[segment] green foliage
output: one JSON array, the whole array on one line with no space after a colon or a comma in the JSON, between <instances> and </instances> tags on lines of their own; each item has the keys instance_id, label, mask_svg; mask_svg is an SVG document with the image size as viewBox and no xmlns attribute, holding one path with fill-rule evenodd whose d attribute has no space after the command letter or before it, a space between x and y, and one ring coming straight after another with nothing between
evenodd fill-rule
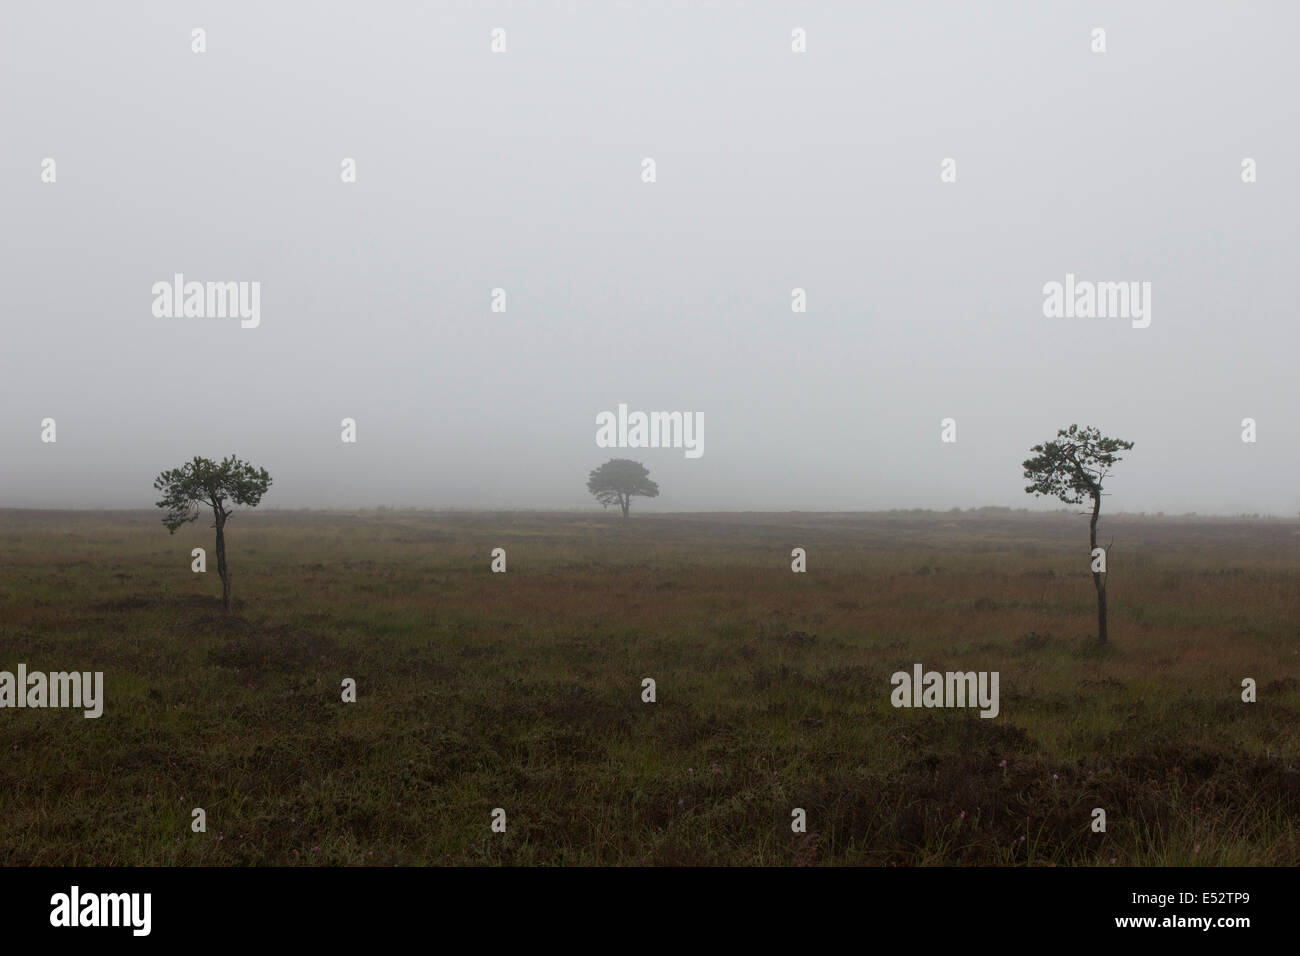
<instances>
[{"instance_id":1,"label":"green foliage","mask_svg":"<svg viewBox=\"0 0 1300 956\"><path fill-rule=\"evenodd\" d=\"M1024 490L1035 495L1056 497L1067 504L1078 504L1089 498L1098 499L1102 493L1103 483L1113 465L1122 459L1114 452L1132 449L1135 443L1103 436L1097 428L1072 425L1067 429L1059 429L1057 440L1034 446L1031 450L1039 454L1023 462L1024 477L1034 482Z\"/></svg>"},{"instance_id":2,"label":"green foliage","mask_svg":"<svg viewBox=\"0 0 1300 956\"><path fill-rule=\"evenodd\" d=\"M161 472L153 486L164 493L156 507L168 509L162 523L173 533L184 524L197 519L201 505L210 506L219 523L229 514L226 502L255 508L273 481L265 469L257 469L231 455L218 464L209 459L197 457L178 468Z\"/></svg>"}]
</instances>

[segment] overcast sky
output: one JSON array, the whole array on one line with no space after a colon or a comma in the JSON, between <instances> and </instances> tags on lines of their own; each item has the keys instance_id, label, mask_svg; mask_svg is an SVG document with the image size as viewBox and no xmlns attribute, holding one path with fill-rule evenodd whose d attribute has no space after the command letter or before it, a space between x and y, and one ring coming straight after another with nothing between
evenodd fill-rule
<instances>
[{"instance_id":1,"label":"overcast sky","mask_svg":"<svg viewBox=\"0 0 1300 956\"><path fill-rule=\"evenodd\" d=\"M648 510L1059 507L1026 496L1020 465L1034 445L1075 421L1137 443L1108 485L1111 511L1295 514L1300 508L1297 348L1299 5L1292 3L632 3L8 2L0 27L0 507L152 507L155 475L192 457L236 454L272 472L267 507L598 507L584 488L588 471L613 456L642 460L662 489ZM596 415L619 407L702 414L705 451L597 448ZM153 285L180 272L187 281L261 282L260 325L243 329L239 318L155 317ZM1122 318L1045 318L1043 286L1077 280L1151 283L1149 328ZM957 442L941 443L940 421L955 418ZM340 441L345 417L357 420L357 442ZM807 312L791 311L793 288L806 289ZM1257 442L1241 441L1245 417L1257 420ZM56 419L56 443L41 442L44 418ZM505 29L506 53L492 52L493 28ZM494 288L506 290L506 312L490 310ZM356 159L357 182L341 181L346 157ZM955 159L956 182L940 181L944 159ZM794 29L806 30L806 53L792 51ZM1257 182L1242 182L1245 158L1255 160ZM193 29L202 27L207 52L193 53Z\"/></svg>"}]
</instances>

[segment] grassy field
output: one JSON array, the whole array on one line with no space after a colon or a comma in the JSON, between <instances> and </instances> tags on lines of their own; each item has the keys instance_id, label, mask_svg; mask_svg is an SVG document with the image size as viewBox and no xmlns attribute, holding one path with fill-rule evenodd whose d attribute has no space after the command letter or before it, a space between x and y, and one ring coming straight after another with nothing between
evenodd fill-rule
<instances>
[{"instance_id":1,"label":"grassy field","mask_svg":"<svg viewBox=\"0 0 1300 956\"><path fill-rule=\"evenodd\" d=\"M1300 860L1300 525L1297 521L1103 517L1102 541L1110 541L1111 646L1098 650L1085 518L987 510L963 513L640 515L503 513L238 513L227 526L235 606L223 614L211 531L202 520L169 537L156 512L0 512L0 670L103 670L106 705L97 721L72 710L0 709L0 864L399 865L448 864L827 864L1296 865ZM1001 714L984 720L973 710L892 708L890 674L919 662L928 670L999 671ZM191 548L208 549L209 573L191 573ZM808 573L790 573L791 548L807 549ZM508 572L490 573L490 550L507 549ZM1241 702L1242 678L1258 681L1258 703ZM807 834L791 833L791 810L806 809ZM641 702L642 678L657 681L657 703ZM1090 831L1094 807L1107 810L1107 832ZM358 682L357 703L340 701L345 677ZM207 811L207 833L191 832L194 807ZM489 829L495 807L507 811L506 833Z\"/></svg>"}]
</instances>

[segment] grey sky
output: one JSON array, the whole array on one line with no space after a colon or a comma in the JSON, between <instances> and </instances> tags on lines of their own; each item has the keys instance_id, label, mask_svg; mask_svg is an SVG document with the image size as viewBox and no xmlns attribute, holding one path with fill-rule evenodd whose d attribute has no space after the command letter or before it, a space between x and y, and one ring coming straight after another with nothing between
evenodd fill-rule
<instances>
[{"instance_id":1,"label":"grey sky","mask_svg":"<svg viewBox=\"0 0 1300 956\"><path fill-rule=\"evenodd\" d=\"M1020 465L1031 446L1076 420L1137 443L1109 486L1111 510L1296 513L1300 508L1296 290L1300 6L1290 3L356 3L13 3L0 16L0 507L151 507L154 475L195 455L245 457L275 477L266 506L598 507L584 488L587 471L613 456L644 461L663 493L637 510L1048 507L1024 494ZM595 416L624 402L632 409L702 412L706 453L689 461L680 449L597 449ZM180 272L193 281L261 281L261 326L242 330L237 319L154 318L151 286ZM1086 280L1152 282L1152 321L1044 318L1042 286L1069 273ZM956 418L958 442L940 443L940 419ZM508 53L490 53L491 28L505 27ZM341 418L357 419L358 443L340 442ZM358 182L340 183L342 158L356 157ZM791 313L791 288L807 289L808 312ZM191 53L191 28L207 29L207 53ZM57 419L57 444L40 442L43 418ZM1242 158L1258 161L1258 183L1241 182ZM494 287L506 288L508 312L488 310ZM957 183L939 182L944 157L957 160ZM1242 418L1257 419L1258 442L1241 442ZM1107 53L1090 52L1092 28L1106 29ZM57 183L40 182L43 158L57 160ZM807 53L791 52L793 28L807 29ZM657 183L641 182L642 158L656 159Z\"/></svg>"}]
</instances>

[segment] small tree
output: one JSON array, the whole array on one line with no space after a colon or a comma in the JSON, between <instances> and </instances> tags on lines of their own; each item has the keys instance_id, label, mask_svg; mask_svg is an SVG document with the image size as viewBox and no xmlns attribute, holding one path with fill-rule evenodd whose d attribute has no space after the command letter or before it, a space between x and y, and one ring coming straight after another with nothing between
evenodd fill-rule
<instances>
[{"instance_id":1,"label":"small tree","mask_svg":"<svg viewBox=\"0 0 1300 956\"><path fill-rule=\"evenodd\" d=\"M587 485L588 489L605 508L614 503L620 506L625 520L629 514L631 496L657 497L659 493L658 485L648 477L648 470L638 462L626 459L612 459L590 473Z\"/></svg>"},{"instance_id":2,"label":"small tree","mask_svg":"<svg viewBox=\"0 0 1300 956\"><path fill-rule=\"evenodd\" d=\"M1135 443L1102 436L1097 428L1072 425L1067 429L1058 430L1057 440L1034 446L1031 450L1039 454L1023 462L1024 477L1034 482L1024 490L1037 496L1051 495L1068 504L1079 504L1091 497L1090 548L1094 553L1097 548L1097 531L1104 480L1109 476L1111 467L1122 459L1114 452L1132 449ZM1106 592L1106 583L1102 572L1094 569L1093 577L1098 599L1099 642L1104 645L1108 641Z\"/></svg>"},{"instance_id":3,"label":"small tree","mask_svg":"<svg viewBox=\"0 0 1300 956\"><path fill-rule=\"evenodd\" d=\"M223 608L229 609L231 587L225 549L224 526L231 513L226 503L256 507L271 484L271 478L265 469L256 469L230 455L219 465L208 459L197 457L179 468L162 472L155 481L154 487L163 491L163 499L156 503L158 507L168 509L162 523L173 533L184 524L197 519L203 505L213 510L219 575L223 586Z\"/></svg>"}]
</instances>

